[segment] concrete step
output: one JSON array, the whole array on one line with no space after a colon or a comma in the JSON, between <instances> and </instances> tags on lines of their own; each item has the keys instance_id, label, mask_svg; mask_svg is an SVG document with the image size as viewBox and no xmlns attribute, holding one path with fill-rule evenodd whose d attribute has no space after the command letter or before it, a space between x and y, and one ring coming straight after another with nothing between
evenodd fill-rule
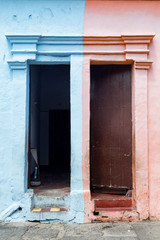
<instances>
[{"instance_id":1,"label":"concrete step","mask_svg":"<svg viewBox=\"0 0 160 240\"><path fill-rule=\"evenodd\" d=\"M102 195L98 194L93 196L95 197L92 199L94 202L95 212L106 211L131 211L132 209L132 197L117 195L108 194L104 194Z\"/></svg>"},{"instance_id":2,"label":"concrete step","mask_svg":"<svg viewBox=\"0 0 160 240\"><path fill-rule=\"evenodd\" d=\"M103 208L96 207L95 210L95 212L99 212L114 211L131 211L134 209L131 207L112 207L106 208L108 207L101 207Z\"/></svg>"},{"instance_id":3,"label":"concrete step","mask_svg":"<svg viewBox=\"0 0 160 240\"><path fill-rule=\"evenodd\" d=\"M59 197L45 196L34 195L32 203L32 208L64 208L68 209L68 208L70 204L70 196L68 195Z\"/></svg>"}]
</instances>

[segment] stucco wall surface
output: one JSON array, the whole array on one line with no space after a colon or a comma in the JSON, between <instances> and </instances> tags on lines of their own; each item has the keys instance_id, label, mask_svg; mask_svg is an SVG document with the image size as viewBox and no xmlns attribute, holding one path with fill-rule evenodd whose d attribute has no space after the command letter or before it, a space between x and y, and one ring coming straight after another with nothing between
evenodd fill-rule
<instances>
[{"instance_id":1,"label":"stucco wall surface","mask_svg":"<svg viewBox=\"0 0 160 240\"><path fill-rule=\"evenodd\" d=\"M66 0L21 0L0 0L0 219L8 221L44 220L53 221L73 221L77 222L90 221L88 212L92 210L92 206L88 205L89 198L87 194L85 196L86 185L88 185L85 167L83 162L88 156L88 149L86 149L86 144L89 136L87 119L89 115L89 110L85 105L85 95L89 94L89 83L84 81L89 74L84 58L83 54L78 55L72 55L69 60L71 64L71 122L72 124L71 137L72 150L71 155L71 193L70 197L71 207L71 211L67 214L57 214L41 216L30 214L33 192L27 189L27 160L26 156L27 150L28 122L28 82L27 71L23 69L17 71L10 69L7 61L11 58L11 46L7 40L6 35L31 35L54 36L81 36L81 43L78 48L83 52L83 36L105 36L126 34L141 35L154 33L155 37L150 45L150 50L149 57L153 62L152 66L148 72L147 106L148 108L148 162L149 170L148 174L149 180L149 217L152 219L160 219L160 176L159 172L160 166L160 103L159 99L160 87L160 68L159 64L160 56L160 1L136 1ZM139 103L144 101L139 94ZM64 61L57 56L57 61ZM53 60L48 57L47 61L49 62ZM143 191L140 197L144 198ZM121 217L116 213L118 220ZM22 212L18 209L22 207Z\"/></svg>"},{"instance_id":2,"label":"stucco wall surface","mask_svg":"<svg viewBox=\"0 0 160 240\"><path fill-rule=\"evenodd\" d=\"M67 214L58 214L54 213L46 216L30 215L33 193L31 190L27 190L27 162L26 158L27 154L28 118L28 85L27 70L15 71L10 70L7 62L11 56L10 52L11 48L6 38L7 34L24 35L62 36L83 36L83 29L85 6L85 1L74 1L70 0L52 1L48 0L42 1L33 0L15 1L6 1L0 0L0 44L1 48L0 55L0 81L1 85L0 92L0 178L0 219L8 221L34 220L57 219L54 221L70 221L83 222L84 214L84 204L82 178L81 157L81 148L82 140L81 127L82 123L81 110L81 92L82 70L83 54L78 58L75 56L71 71L71 80L73 83L71 88L73 104L72 105L75 114L72 114L73 121L76 122L75 131L72 131L72 139L78 139L73 142L72 155L72 165L75 165L72 174L72 178L74 182L71 187L72 192L70 212ZM62 60L57 57L58 61L64 62L62 57ZM78 48L83 48L83 44ZM19 207L23 209L19 212ZM81 37L81 44L83 39Z\"/></svg>"},{"instance_id":3,"label":"stucco wall surface","mask_svg":"<svg viewBox=\"0 0 160 240\"><path fill-rule=\"evenodd\" d=\"M160 86L160 39L160 1L93 1L87 0L86 3L84 25L84 35L104 35L133 34L147 34L154 33L155 37L150 45L150 52L149 57L153 62L152 66L148 72L148 149L149 181L149 214L151 219L160 218L160 173L159 175L160 167L160 129L159 125L160 121L160 104L159 100ZM140 102L144 102L140 95L139 97ZM141 198L143 198L143 194L142 192Z\"/></svg>"}]
</instances>

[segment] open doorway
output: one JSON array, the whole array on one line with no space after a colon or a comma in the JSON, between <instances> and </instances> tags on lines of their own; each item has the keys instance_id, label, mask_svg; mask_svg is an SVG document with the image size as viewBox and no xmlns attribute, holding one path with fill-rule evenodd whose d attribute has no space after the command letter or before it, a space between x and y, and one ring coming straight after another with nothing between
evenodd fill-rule
<instances>
[{"instance_id":1,"label":"open doorway","mask_svg":"<svg viewBox=\"0 0 160 240\"><path fill-rule=\"evenodd\" d=\"M36 191L41 193L42 195L46 195L47 191L53 196L56 194L62 195L70 192L70 65L30 65L30 104L29 137L29 162L28 185Z\"/></svg>"},{"instance_id":2,"label":"open doorway","mask_svg":"<svg viewBox=\"0 0 160 240\"><path fill-rule=\"evenodd\" d=\"M92 195L95 200L95 204L101 209L107 209L120 207L124 210L132 206L131 192L132 188L132 124L131 101L131 65L92 65L91 67L90 112L90 118L91 122L90 129L90 154L91 176L91 189Z\"/></svg>"}]
</instances>

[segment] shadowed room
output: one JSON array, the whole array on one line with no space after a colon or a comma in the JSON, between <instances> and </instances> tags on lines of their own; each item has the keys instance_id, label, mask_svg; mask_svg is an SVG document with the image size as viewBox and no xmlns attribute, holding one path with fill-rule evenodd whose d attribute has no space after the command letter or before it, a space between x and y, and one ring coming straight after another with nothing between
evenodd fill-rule
<instances>
[{"instance_id":1,"label":"shadowed room","mask_svg":"<svg viewBox=\"0 0 160 240\"><path fill-rule=\"evenodd\" d=\"M62 195L70 192L70 118L70 65L30 65L30 100L29 145L29 170L28 179L29 187L34 188L35 192L44 195Z\"/></svg>"}]
</instances>

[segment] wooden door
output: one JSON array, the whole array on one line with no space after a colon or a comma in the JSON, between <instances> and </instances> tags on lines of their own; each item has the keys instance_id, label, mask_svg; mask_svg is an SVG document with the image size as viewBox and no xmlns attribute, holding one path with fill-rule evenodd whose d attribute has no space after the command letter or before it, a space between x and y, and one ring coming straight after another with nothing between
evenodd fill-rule
<instances>
[{"instance_id":1,"label":"wooden door","mask_svg":"<svg viewBox=\"0 0 160 240\"><path fill-rule=\"evenodd\" d=\"M124 193L132 187L132 144L131 99L131 65L93 65L91 68L91 100L90 98L91 122L90 131L91 137L90 145L91 167L91 187L92 191L106 193L108 192L113 193Z\"/></svg>"}]
</instances>

